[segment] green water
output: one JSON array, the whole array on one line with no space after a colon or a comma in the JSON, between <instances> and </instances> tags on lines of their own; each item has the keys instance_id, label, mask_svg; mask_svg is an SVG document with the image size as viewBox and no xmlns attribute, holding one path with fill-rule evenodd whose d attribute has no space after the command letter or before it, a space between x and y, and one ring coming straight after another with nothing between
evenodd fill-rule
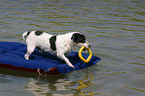
<instances>
[{"instance_id":1,"label":"green water","mask_svg":"<svg viewBox=\"0 0 145 96\"><path fill-rule=\"evenodd\" d=\"M4 41L19 42L24 43L21 37L22 33L27 30L41 30L53 34L60 34L72 31L79 31L86 35L88 42L92 45L91 49L94 55L101 57L102 61L95 65L86 69L72 72L68 74L57 76L38 77L38 74L17 71L5 69L0 68L0 95L3 96L144 96L145 92L145 0L0 0L0 41ZM73 50L77 51L79 50L76 46Z\"/></svg>"}]
</instances>

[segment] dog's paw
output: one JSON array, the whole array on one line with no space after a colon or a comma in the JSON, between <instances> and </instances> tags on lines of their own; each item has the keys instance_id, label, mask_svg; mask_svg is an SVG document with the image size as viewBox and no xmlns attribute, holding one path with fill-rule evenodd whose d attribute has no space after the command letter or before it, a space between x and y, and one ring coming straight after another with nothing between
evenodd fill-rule
<instances>
[{"instance_id":1,"label":"dog's paw","mask_svg":"<svg viewBox=\"0 0 145 96\"><path fill-rule=\"evenodd\" d=\"M29 56L28 58L27 54L24 56L26 60L29 60Z\"/></svg>"},{"instance_id":2,"label":"dog's paw","mask_svg":"<svg viewBox=\"0 0 145 96\"><path fill-rule=\"evenodd\" d=\"M69 64L70 67L75 68L71 63L71 65Z\"/></svg>"},{"instance_id":3,"label":"dog's paw","mask_svg":"<svg viewBox=\"0 0 145 96\"><path fill-rule=\"evenodd\" d=\"M75 69L75 67L74 66L70 66L70 67Z\"/></svg>"}]
</instances>

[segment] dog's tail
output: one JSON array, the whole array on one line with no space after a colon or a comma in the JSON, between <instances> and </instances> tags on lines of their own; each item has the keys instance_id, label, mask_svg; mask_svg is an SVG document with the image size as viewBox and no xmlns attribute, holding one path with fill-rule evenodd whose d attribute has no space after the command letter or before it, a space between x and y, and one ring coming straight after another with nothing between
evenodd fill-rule
<instances>
[{"instance_id":1,"label":"dog's tail","mask_svg":"<svg viewBox=\"0 0 145 96\"><path fill-rule=\"evenodd\" d=\"M28 36L30 33L31 32L27 31L23 33L22 36L23 40L26 40Z\"/></svg>"}]
</instances>

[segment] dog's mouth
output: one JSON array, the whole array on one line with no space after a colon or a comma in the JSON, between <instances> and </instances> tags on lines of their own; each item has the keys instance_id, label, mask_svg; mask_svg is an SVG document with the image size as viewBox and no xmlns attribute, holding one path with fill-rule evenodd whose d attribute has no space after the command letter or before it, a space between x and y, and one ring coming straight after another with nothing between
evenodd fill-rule
<instances>
[{"instance_id":1,"label":"dog's mouth","mask_svg":"<svg viewBox=\"0 0 145 96\"><path fill-rule=\"evenodd\" d=\"M83 51L86 51L86 48L84 48Z\"/></svg>"}]
</instances>

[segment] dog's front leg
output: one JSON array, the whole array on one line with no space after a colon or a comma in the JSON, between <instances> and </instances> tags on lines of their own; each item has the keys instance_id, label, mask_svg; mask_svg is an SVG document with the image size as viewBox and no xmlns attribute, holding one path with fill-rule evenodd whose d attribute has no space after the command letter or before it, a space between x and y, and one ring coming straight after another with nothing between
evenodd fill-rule
<instances>
[{"instance_id":1,"label":"dog's front leg","mask_svg":"<svg viewBox=\"0 0 145 96\"><path fill-rule=\"evenodd\" d=\"M64 60L65 60L65 61L70 67L74 68L74 67L70 62L66 56L64 54L62 55L57 54L58 57Z\"/></svg>"}]
</instances>

